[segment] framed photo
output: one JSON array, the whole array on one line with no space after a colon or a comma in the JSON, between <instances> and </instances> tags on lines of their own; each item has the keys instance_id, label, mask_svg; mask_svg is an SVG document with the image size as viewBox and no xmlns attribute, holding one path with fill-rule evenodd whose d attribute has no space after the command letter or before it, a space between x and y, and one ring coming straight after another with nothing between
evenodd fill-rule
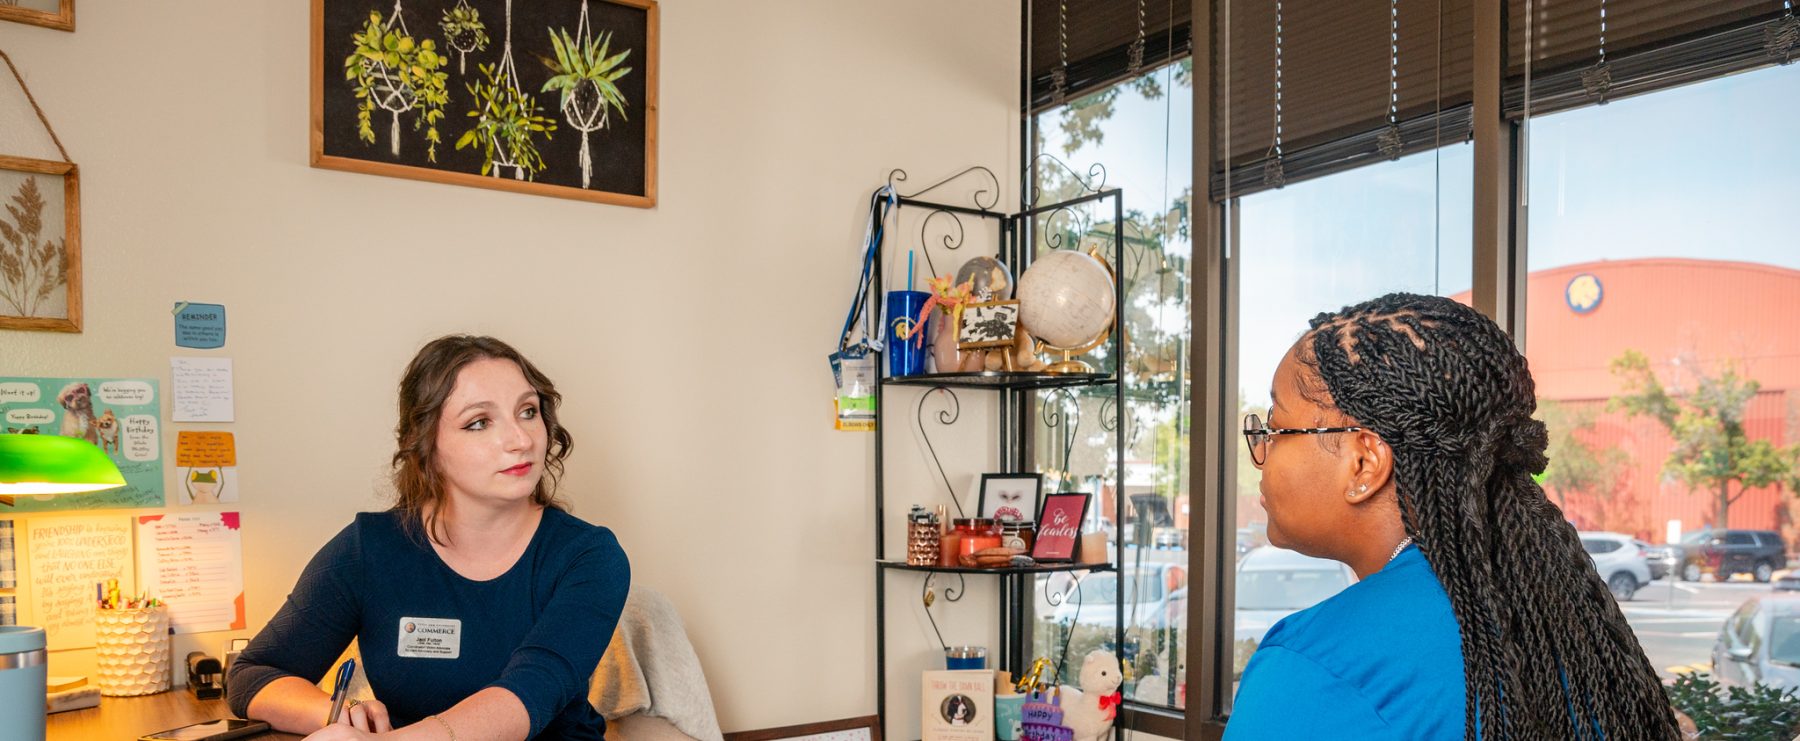
<instances>
[{"instance_id":1,"label":"framed photo","mask_svg":"<svg viewBox=\"0 0 1800 741\"><path fill-rule=\"evenodd\" d=\"M1044 502L1038 517L1036 538L1031 555L1034 560L1046 563L1070 563L1076 559L1081 530L1090 500L1090 494L1077 492L1050 494L1044 497Z\"/></svg>"},{"instance_id":2,"label":"framed photo","mask_svg":"<svg viewBox=\"0 0 1800 741\"><path fill-rule=\"evenodd\" d=\"M34 25L71 32L75 30L74 0L0 0L0 20Z\"/></svg>"},{"instance_id":3,"label":"framed photo","mask_svg":"<svg viewBox=\"0 0 1800 741\"><path fill-rule=\"evenodd\" d=\"M1039 510L1043 481L1043 474L1007 473L982 473L977 517L1018 521L1028 521Z\"/></svg>"},{"instance_id":4,"label":"framed photo","mask_svg":"<svg viewBox=\"0 0 1800 741\"><path fill-rule=\"evenodd\" d=\"M78 168L73 163L0 156L0 329L18 329L81 332L81 272L79 186Z\"/></svg>"},{"instance_id":5,"label":"framed photo","mask_svg":"<svg viewBox=\"0 0 1800 741\"><path fill-rule=\"evenodd\" d=\"M310 156L315 167L648 208L656 204L659 10L655 0L400 0L390 3L361 0L312 0Z\"/></svg>"},{"instance_id":6,"label":"framed photo","mask_svg":"<svg viewBox=\"0 0 1800 741\"><path fill-rule=\"evenodd\" d=\"M956 310L957 347L962 350L1011 347L1015 342L1020 306L1018 300L960 304Z\"/></svg>"},{"instance_id":7,"label":"framed photo","mask_svg":"<svg viewBox=\"0 0 1800 741\"><path fill-rule=\"evenodd\" d=\"M724 741L881 741L881 728L877 715L833 721L828 721L767 729L723 734Z\"/></svg>"}]
</instances>

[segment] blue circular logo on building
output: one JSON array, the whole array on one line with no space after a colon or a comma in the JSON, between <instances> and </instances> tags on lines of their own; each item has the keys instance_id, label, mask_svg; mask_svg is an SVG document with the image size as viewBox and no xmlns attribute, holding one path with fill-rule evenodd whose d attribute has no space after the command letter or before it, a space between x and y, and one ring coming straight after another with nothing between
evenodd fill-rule
<instances>
[{"instance_id":1,"label":"blue circular logo on building","mask_svg":"<svg viewBox=\"0 0 1800 741\"><path fill-rule=\"evenodd\" d=\"M1571 279L1565 289L1565 300L1570 309L1579 314L1587 314L1593 312L1602 302L1604 291L1602 284L1594 274L1582 273Z\"/></svg>"}]
</instances>

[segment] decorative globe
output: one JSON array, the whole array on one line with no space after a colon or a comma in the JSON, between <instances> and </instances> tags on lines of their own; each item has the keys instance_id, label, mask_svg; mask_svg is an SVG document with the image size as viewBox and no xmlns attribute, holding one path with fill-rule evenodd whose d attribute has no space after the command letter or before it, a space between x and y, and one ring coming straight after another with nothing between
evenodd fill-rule
<instances>
[{"instance_id":1,"label":"decorative globe","mask_svg":"<svg viewBox=\"0 0 1800 741\"><path fill-rule=\"evenodd\" d=\"M1114 315L1115 299L1112 277L1102 263L1090 255L1071 250L1056 250L1038 256L1020 278L1017 293L1020 304L1020 323L1034 336L1053 346L1061 348L1077 348L1093 342L1107 330Z\"/></svg>"},{"instance_id":2,"label":"decorative globe","mask_svg":"<svg viewBox=\"0 0 1800 741\"><path fill-rule=\"evenodd\" d=\"M973 279L973 298L980 302L1009 300L1013 297L1014 289L1012 272L1002 263L992 256L978 256L967 261L956 273L953 285L960 285Z\"/></svg>"}]
</instances>

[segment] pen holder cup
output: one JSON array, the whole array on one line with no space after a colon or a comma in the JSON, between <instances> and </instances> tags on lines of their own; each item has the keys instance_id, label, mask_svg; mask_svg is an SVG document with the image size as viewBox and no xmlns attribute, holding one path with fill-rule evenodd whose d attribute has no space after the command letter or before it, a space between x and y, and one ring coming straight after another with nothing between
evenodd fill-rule
<instances>
[{"instance_id":1,"label":"pen holder cup","mask_svg":"<svg viewBox=\"0 0 1800 741\"><path fill-rule=\"evenodd\" d=\"M103 696L141 696L167 691L171 685L171 669L168 608L164 605L150 608L96 610L96 683Z\"/></svg>"}]
</instances>

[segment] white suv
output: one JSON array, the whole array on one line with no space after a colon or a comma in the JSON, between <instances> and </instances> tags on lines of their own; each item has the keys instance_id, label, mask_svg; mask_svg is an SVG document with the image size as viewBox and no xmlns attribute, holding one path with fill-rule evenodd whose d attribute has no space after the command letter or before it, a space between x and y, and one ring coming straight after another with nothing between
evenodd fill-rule
<instances>
[{"instance_id":1,"label":"white suv","mask_svg":"<svg viewBox=\"0 0 1800 741\"><path fill-rule=\"evenodd\" d=\"M1631 600L1636 591L1651 580L1647 552L1629 535L1606 532L1580 532L1579 536L1597 571L1615 597L1622 602Z\"/></svg>"}]
</instances>

